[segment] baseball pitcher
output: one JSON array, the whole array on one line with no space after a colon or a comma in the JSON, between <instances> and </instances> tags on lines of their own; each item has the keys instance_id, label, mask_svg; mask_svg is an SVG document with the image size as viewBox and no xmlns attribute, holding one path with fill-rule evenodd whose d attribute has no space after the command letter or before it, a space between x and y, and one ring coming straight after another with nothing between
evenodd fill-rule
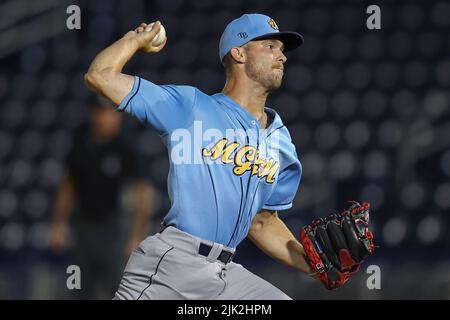
<instances>
[{"instance_id":1,"label":"baseball pitcher","mask_svg":"<svg viewBox=\"0 0 450 320\"><path fill-rule=\"evenodd\" d=\"M99 53L93 61L85 77L88 87L116 103L118 112L126 112L154 128L162 138L169 151L170 168L168 181L171 209L164 218L162 231L143 240L131 255L114 299L291 299L285 293L233 261L237 245L247 236L263 251L274 259L321 281L328 290L342 286L374 249L372 233L368 230L369 204L353 202L348 210L314 221L300 230L298 239L293 235L278 216L278 211L290 208L300 182L302 168L288 130L275 110L266 106L267 95L281 86L286 60L285 52L300 47L304 38L296 32L281 32L273 19L263 14L245 14L227 24L220 39L219 58L225 69L226 83L221 92L209 96L193 86L159 85L139 77L125 74L121 71L137 51L154 54L161 51L167 43L167 37L157 46L154 41L160 30L161 22L157 22L149 32L145 22ZM186 141L187 137L197 137L199 131L202 138Z\"/></svg>"}]
</instances>

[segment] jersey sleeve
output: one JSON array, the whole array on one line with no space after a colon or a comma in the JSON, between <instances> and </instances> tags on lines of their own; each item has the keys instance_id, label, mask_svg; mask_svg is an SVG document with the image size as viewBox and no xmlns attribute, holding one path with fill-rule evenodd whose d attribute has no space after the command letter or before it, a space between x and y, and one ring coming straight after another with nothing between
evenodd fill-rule
<instances>
[{"instance_id":1,"label":"jersey sleeve","mask_svg":"<svg viewBox=\"0 0 450 320\"><path fill-rule=\"evenodd\" d=\"M298 160L291 164L279 173L278 180L274 190L269 198L263 206L263 209L278 211L281 210L286 210L292 207L292 203L297 191L300 182L301 176L302 171L300 162Z\"/></svg>"},{"instance_id":2,"label":"jersey sleeve","mask_svg":"<svg viewBox=\"0 0 450 320\"><path fill-rule=\"evenodd\" d=\"M196 88L189 86L165 85L158 85L136 76L133 87L129 94L123 99L117 109L120 112L127 112L141 121L150 125L161 135L167 134L178 128L183 128L193 120L193 111L196 94Z\"/></svg>"}]
</instances>

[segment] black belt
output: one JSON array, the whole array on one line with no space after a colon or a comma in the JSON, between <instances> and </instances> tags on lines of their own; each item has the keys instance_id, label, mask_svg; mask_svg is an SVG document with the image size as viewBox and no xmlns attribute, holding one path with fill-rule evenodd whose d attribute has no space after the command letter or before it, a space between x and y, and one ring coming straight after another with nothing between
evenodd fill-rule
<instances>
[{"instance_id":1,"label":"black belt","mask_svg":"<svg viewBox=\"0 0 450 320\"><path fill-rule=\"evenodd\" d=\"M219 255L217 259L225 264L231 262L234 256L234 253L223 249L221 253ZM212 246L209 245L204 243L200 243L199 249L198 253L202 255L207 257L212 249ZM165 225L167 224L163 223L163 227L160 233L164 233L163 232L166 228L170 226L174 226L175 228L175 225L171 224Z\"/></svg>"},{"instance_id":2,"label":"black belt","mask_svg":"<svg viewBox=\"0 0 450 320\"><path fill-rule=\"evenodd\" d=\"M217 259L225 264L231 262L234 255L234 253L223 249L219 255ZM212 249L213 247L209 245L204 243L200 243L199 250L199 254L200 254L207 257Z\"/></svg>"}]
</instances>

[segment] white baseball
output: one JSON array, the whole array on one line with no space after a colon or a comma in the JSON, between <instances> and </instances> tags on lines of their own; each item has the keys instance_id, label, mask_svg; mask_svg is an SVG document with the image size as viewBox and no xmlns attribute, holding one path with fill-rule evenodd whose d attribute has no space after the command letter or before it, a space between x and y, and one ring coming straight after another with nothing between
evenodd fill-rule
<instances>
[{"instance_id":1,"label":"white baseball","mask_svg":"<svg viewBox=\"0 0 450 320\"><path fill-rule=\"evenodd\" d=\"M155 46L159 46L164 40L166 36L166 32L164 26L161 24L159 33L156 35L152 42L152 45ZM146 32L150 32L152 30L154 23L152 23L148 25L145 30Z\"/></svg>"}]
</instances>

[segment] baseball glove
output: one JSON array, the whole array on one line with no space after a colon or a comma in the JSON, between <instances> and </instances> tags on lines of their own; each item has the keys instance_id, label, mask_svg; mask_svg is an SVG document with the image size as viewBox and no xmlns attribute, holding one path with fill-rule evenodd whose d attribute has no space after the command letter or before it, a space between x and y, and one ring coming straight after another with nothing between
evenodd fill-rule
<instances>
[{"instance_id":1,"label":"baseball glove","mask_svg":"<svg viewBox=\"0 0 450 320\"><path fill-rule=\"evenodd\" d=\"M304 248L307 261L314 273L313 277L322 282L327 289L332 290L340 287L354 274L358 271L365 258L374 251L373 233L368 230L370 204L366 202L361 204L355 201L351 201L352 205L340 214L332 214L324 219L320 218L316 219L309 225L303 227L300 232L300 242Z\"/></svg>"}]
</instances>

